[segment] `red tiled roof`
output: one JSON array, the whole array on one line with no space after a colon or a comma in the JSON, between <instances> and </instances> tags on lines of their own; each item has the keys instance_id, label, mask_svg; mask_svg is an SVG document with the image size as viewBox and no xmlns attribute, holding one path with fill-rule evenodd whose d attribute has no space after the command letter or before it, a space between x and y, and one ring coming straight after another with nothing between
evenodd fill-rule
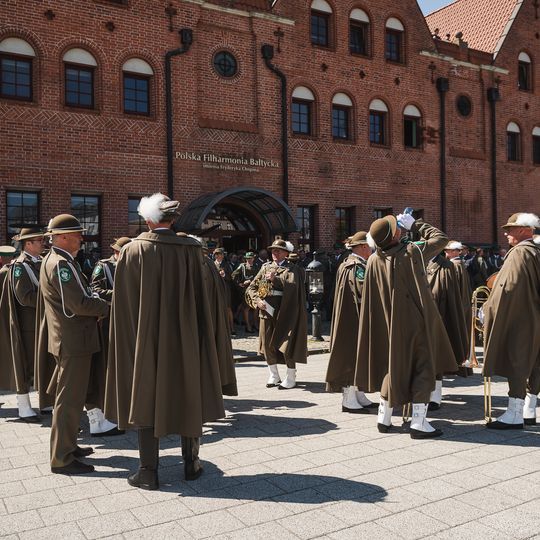
<instances>
[{"instance_id":1,"label":"red tiled roof","mask_svg":"<svg viewBox=\"0 0 540 540\"><path fill-rule=\"evenodd\" d=\"M446 35L450 34L452 40L457 32L463 32L463 40L472 48L493 54L510 20L515 8L522 3L522 0L456 0L455 2L427 16L426 20L431 31L438 28L441 39L446 39Z\"/></svg>"}]
</instances>

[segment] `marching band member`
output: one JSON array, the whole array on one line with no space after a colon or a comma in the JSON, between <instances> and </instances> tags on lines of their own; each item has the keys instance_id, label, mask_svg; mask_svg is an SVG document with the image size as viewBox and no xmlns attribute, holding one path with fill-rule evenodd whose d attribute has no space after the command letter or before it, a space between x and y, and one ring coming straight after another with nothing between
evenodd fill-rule
<instances>
[{"instance_id":1,"label":"marching band member","mask_svg":"<svg viewBox=\"0 0 540 540\"><path fill-rule=\"evenodd\" d=\"M489 298L484 305L484 376L489 377L496 375L508 378L509 397L507 410L494 421L486 423L489 429L522 429L524 424L536 424L536 412L537 396L540 391L540 246L533 241L534 229L540 226L540 220L535 214L517 213L511 216L503 227L510 247Z\"/></svg>"}]
</instances>

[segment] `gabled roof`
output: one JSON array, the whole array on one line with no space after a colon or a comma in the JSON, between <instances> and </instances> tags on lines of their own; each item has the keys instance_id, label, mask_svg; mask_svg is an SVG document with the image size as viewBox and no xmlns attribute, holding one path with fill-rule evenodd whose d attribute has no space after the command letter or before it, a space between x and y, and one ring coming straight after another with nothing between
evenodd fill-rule
<instances>
[{"instance_id":1,"label":"gabled roof","mask_svg":"<svg viewBox=\"0 0 540 540\"><path fill-rule=\"evenodd\" d=\"M496 55L514 19L524 0L456 0L455 2L430 14L425 18L432 33L438 27L440 36L443 41L448 33L453 40L456 33L463 32L463 41L467 42L469 47Z\"/></svg>"}]
</instances>

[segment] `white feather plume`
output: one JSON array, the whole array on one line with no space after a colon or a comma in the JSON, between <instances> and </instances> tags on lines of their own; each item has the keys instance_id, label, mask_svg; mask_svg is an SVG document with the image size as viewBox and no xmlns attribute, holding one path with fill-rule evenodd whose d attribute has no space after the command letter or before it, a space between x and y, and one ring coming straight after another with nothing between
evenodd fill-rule
<instances>
[{"instance_id":1,"label":"white feather plume","mask_svg":"<svg viewBox=\"0 0 540 540\"><path fill-rule=\"evenodd\" d=\"M447 245L445 249L450 250L463 250L464 248L463 244L461 242L455 241L450 241Z\"/></svg>"},{"instance_id":2,"label":"white feather plume","mask_svg":"<svg viewBox=\"0 0 540 540\"><path fill-rule=\"evenodd\" d=\"M290 251L290 253L294 252L294 248L293 244L289 241L285 241L286 247L289 253Z\"/></svg>"},{"instance_id":3,"label":"white feather plume","mask_svg":"<svg viewBox=\"0 0 540 540\"><path fill-rule=\"evenodd\" d=\"M163 213L160 209L160 204L168 198L165 195L160 193L155 193L148 197L144 197L142 198L138 207L138 213L145 221L155 223L160 223L163 217Z\"/></svg>"},{"instance_id":4,"label":"white feather plume","mask_svg":"<svg viewBox=\"0 0 540 540\"><path fill-rule=\"evenodd\" d=\"M373 238L370 233L368 233L366 239L368 244L372 250L374 250L378 247L377 246Z\"/></svg>"},{"instance_id":5,"label":"white feather plume","mask_svg":"<svg viewBox=\"0 0 540 540\"><path fill-rule=\"evenodd\" d=\"M532 213L520 213L517 218L516 223L517 226L528 227L535 228L540 227L540 218L536 215Z\"/></svg>"}]
</instances>

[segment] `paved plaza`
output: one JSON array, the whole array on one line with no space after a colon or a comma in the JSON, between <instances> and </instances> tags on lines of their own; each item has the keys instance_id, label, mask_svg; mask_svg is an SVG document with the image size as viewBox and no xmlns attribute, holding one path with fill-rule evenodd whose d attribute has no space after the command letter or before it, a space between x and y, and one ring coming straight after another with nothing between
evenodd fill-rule
<instances>
[{"instance_id":1,"label":"paved plaza","mask_svg":"<svg viewBox=\"0 0 540 540\"><path fill-rule=\"evenodd\" d=\"M91 444L96 451L91 460L97 471L88 477L51 475L48 461L49 425L29 425L8 420L16 413L14 394L0 397L0 536L11 539L68 538L142 538L307 539L311 538L352 539L428 538L449 539L540 539L540 427L523 431L493 432L483 428L483 393L480 376L450 379L445 383L443 408L432 415L435 426L444 429L444 437L431 441L415 441L403 433L380 434L376 429L376 416L342 414L339 395L325 393L323 383L328 355L309 356L309 365L299 367L299 387L288 391L263 388L268 373L263 362L250 361L237 364L240 397L226 400L227 418L205 427L201 453L206 473L196 482L184 482L178 436L161 439L160 492L149 492L131 488L126 481L127 472L138 466L135 434L105 439L89 437L86 422L80 444ZM494 406L499 409L506 404L504 382L494 383ZM401 416L395 415L392 424L401 425Z\"/></svg>"}]
</instances>

